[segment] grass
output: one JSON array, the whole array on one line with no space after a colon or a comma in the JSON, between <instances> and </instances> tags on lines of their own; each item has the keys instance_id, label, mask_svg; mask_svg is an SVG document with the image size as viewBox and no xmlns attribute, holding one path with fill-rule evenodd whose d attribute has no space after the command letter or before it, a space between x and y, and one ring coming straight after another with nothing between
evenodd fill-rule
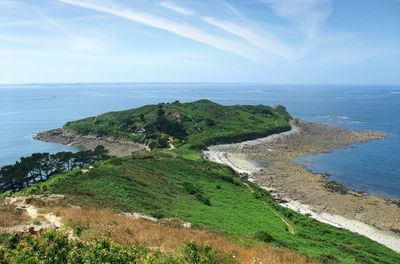
<instances>
[{"instance_id":1,"label":"grass","mask_svg":"<svg viewBox=\"0 0 400 264\"><path fill-rule=\"evenodd\" d=\"M18 225L24 223L29 219L24 211L20 210L17 209L14 205L4 204L0 204L0 227L6 228L9 227Z\"/></svg>"},{"instance_id":2,"label":"grass","mask_svg":"<svg viewBox=\"0 0 400 264\"><path fill-rule=\"evenodd\" d=\"M85 210L70 208L62 208L61 215L67 225L80 233L79 238L85 241L94 241L100 238L104 238L115 243L126 245L135 245L141 247L145 247L169 253L181 253L185 245L191 242L201 245L208 244L215 250L223 253L228 256L234 256L241 263L252 263L253 259L257 259L257 263L310 263L307 257L292 253L287 250L275 248L264 243L255 243L252 247L236 245L231 242L222 233L196 229L187 229L179 226L175 226L172 221L160 221L164 224L159 224L141 219L134 219L130 217L114 214L108 210L102 209L93 209Z\"/></svg>"},{"instance_id":3,"label":"grass","mask_svg":"<svg viewBox=\"0 0 400 264\"><path fill-rule=\"evenodd\" d=\"M190 236L200 243L208 240L226 255L236 251L244 263L259 261L265 263L295 262L348 263L400 263L400 255L380 244L360 235L322 223L280 206L267 192L250 182L240 179L230 167L203 160L196 151L210 145L243 141L289 130L289 115L284 107L252 106L222 106L207 100L183 104L176 102L170 104L148 105L140 108L105 114L67 123L65 127L78 133L121 138L144 143L158 150L122 158L112 158L99 164L85 174L78 170L55 176L46 181L22 190L18 195L53 193L65 195L68 202L85 208L81 210L60 211L77 236L88 241L96 241L100 235L120 244L134 243L159 249L177 251ZM176 218L193 223L197 230L189 231L173 227L155 227L153 223L136 222L145 232L126 225L116 213L138 212L158 218ZM211 249L190 243L185 246L182 254L198 264L203 257L212 257ZM171 151L164 149L170 139L177 149ZM146 133L139 133L140 128L146 128ZM338 186L326 186L334 191ZM283 257L275 258L277 253ZM271 247L283 249L277 251Z\"/></svg>"},{"instance_id":4,"label":"grass","mask_svg":"<svg viewBox=\"0 0 400 264\"><path fill-rule=\"evenodd\" d=\"M41 192L64 194L74 204L90 208L109 208L113 213L126 212L140 212L160 218L165 217L173 217L192 222L196 227L217 230L235 241L237 237L246 237L250 244L264 237L270 245L287 249L325 263L396 263L400 261L400 255L385 247L360 235L319 222L280 206L266 192L250 182L245 183L251 187L253 193L229 167L198 159L187 159L175 154L169 154L162 152L153 152L122 158L113 158L84 174L78 171L63 175L55 176L51 181L39 184L25 190L24 193ZM291 234L280 217L284 218L294 229L295 235ZM195 195L199 194L209 201L209 205Z\"/></svg>"},{"instance_id":5,"label":"grass","mask_svg":"<svg viewBox=\"0 0 400 264\"><path fill-rule=\"evenodd\" d=\"M180 147L196 149L200 149L206 146L216 144L236 142L252 139L291 129L288 123L290 116L283 106L271 107L260 105L255 106L245 105L223 106L207 100L200 100L192 103L173 103L153 105L149 105L134 109L123 111L106 113L95 117L91 117L76 121L68 122L64 127L80 134L88 134L126 139L147 144L153 148L163 146L162 141L172 135L174 147ZM138 132L141 127L147 130L142 134Z\"/></svg>"},{"instance_id":6,"label":"grass","mask_svg":"<svg viewBox=\"0 0 400 264\"><path fill-rule=\"evenodd\" d=\"M23 235L15 233L10 235L6 234L0 234L0 263L21 264L48 263L56 264L73 263L139 263L148 264L152 263L163 264L217 264L215 263L227 264L236 263L232 256L227 256L219 252L215 251L208 245L199 245L193 242L189 242L183 249L181 254L172 254L149 249L144 247L128 246L113 243L105 239L99 239L88 242L84 242L76 240L69 240L67 234L50 230L44 232L23 234Z\"/></svg>"}]
</instances>

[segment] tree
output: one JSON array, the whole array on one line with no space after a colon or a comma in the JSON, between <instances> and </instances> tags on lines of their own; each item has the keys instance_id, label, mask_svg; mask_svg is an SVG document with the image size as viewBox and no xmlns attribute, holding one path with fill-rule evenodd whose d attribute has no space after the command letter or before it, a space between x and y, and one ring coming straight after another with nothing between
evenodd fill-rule
<instances>
[{"instance_id":1,"label":"tree","mask_svg":"<svg viewBox=\"0 0 400 264\"><path fill-rule=\"evenodd\" d=\"M108 152L104 147L99 145L94 151L81 151L76 153L68 152L61 152L51 155L48 153L35 153L28 157L22 157L13 165L7 165L0 168L0 193L6 191L18 191L37 182L46 180L53 175L69 171L76 168L80 168L85 165L95 163L109 158Z\"/></svg>"},{"instance_id":2,"label":"tree","mask_svg":"<svg viewBox=\"0 0 400 264\"><path fill-rule=\"evenodd\" d=\"M210 127L215 126L215 122L211 119L205 119L205 121L206 125Z\"/></svg>"},{"instance_id":3,"label":"tree","mask_svg":"<svg viewBox=\"0 0 400 264\"><path fill-rule=\"evenodd\" d=\"M153 123L150 123L148 124L144 127L146 131L146 134L149 135L154 134L155 132L156 127L155 126Z\"/></svg>"},{"instance_id":4,"label":"tree","mask_svg":"<svg viewBox=\"0 0 400 264\"><path fill-rule=\"evenodd\" d=\"M164 148L168 147L168 137L169 139L168 135L167 135L160 137L158 140L158 144L160 148Z\"/></svg>"},{"instance_id":5,"label":"tree","mask_svg":"<svg viewBox=\"0 0 400 264\"><path fill-rule=\"evenodd\" d=\"M104 160L109 158L110 156L108 155L109 151L102 145L97 145L94 151L94 157L95 157L94 161L96 162Z\"/></svg>"}]
</instances>

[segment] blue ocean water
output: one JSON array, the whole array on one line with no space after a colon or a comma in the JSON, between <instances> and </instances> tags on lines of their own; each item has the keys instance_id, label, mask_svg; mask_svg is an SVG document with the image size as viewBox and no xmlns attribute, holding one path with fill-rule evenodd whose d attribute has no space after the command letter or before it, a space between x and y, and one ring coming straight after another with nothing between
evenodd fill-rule
<instances>
[{"instance_id":1,"label":"blue ocean water","mask_svg":"<svg viewBox=\"0 0 400 264\"><path fill-rule=\"evenodd\" d=\"M185 102L206 98L225 105L240 104L263 104L270 105L283 104L294 117L316 122L332 124L343 128L381 130L389 134L388 138L363 144L354 144L352 148L336 150L332 153L300 158L298 162L312 161L307 167L315 172L331 174L330 179L337 181L351 188L386 197L400 197L400 86L310 86L247 84L223 84L197 83L193 84L161 83L109 83L105 84L43 84L21 85L0 85L0 166L13 163L22 156L27 156L35 152L55 152L69 150L75 151L75 148L52 143L46 143L33 140L32 136L37 132L59 127L68 121L111 111L127 109L153 103L178 101Z\"/></svg>"}]
</instances>

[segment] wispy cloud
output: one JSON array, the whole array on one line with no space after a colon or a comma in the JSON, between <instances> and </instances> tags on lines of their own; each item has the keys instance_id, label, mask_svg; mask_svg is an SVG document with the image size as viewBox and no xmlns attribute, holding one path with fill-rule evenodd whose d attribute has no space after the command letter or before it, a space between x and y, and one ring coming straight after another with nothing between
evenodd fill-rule
<instances>
[{"instance_id":1,"label":"wispy cloud","mask_svg":"<svg viewBox=\"0 0 400 264\"><path fill-rule=\"evenodd\" d=\"M324 23L331 13L331 0L260 0L260 1L269 5L274 11L278 16L291 22L302 31L310 38L315 37L320 30Z\"/></svg>"},{"instance_id":2,"label":"wispy cloud","mask_svg":"<svg viewBox=\"0 0 400 264\"><path fill-rule=\"evenodd\" d=\"M165 30L176 34L180 36L194 40L214 47L226 51L236 54L254 61L260 61L260 55L252 48L237 41L217 36L192 25L181 22L179 22L149 13L141 12L125 6L121 6L115 2L111 1L100 1L90 0L86 1L70 0L58 0L61 2L72 5L97 11L103 12L114 15L140 23L153 27Z\"/></svg>"},{"instance_id":3,"label":"wispy cloud","mask_svg":"<svg viewBox=\"0 0 400 264\"><path fill-rule=\"evenodd\" d=\"M76 31L76 25L70 27L66 25L92 18L105 18L110 19L111 15L172 33L242 57L252 61L266 65L274 65L278 62L294 62L304 58L310 54L320 46L327 45L333 37L321 30L331 11L331 0L258 0L254 2L262 9L254 16L238 6L223 0L186 1L164 0L127 1L121 0L57 0L57 8L62 3L98 12L83 12L84 16L68 17L54 17L38 16L36 20L9 21L0 23L0 27L37 25L42 24L47 30L50 26L56 33L53 40L42 41L29 38L24 42L34 48L46 42L54 51L64 49L68 51L78 53L100 53L106 50L110 50L109 39L101 29L88 26L87 32L81 28ZM282 19L287 20L290 24L279 21L274 24L270 20L267 25L260 15L272 11ZM380 51L362 52L354 52L353 62L357 56L361 60L373 56L380 56ZM19 42L12 33L8 39L4 35L0 37L9 42ZM337 57L345 60L346 54L352 52L344 49L337 52L345 55ZM0 3L14 4L19 2L7 0L0 1ZM343 39L342 44L349 41ZM214 9L208 8L213 4Z\"/></svg>"},{"instance_id":4,"label":"wispy cloud","mask_svg":"<svg viewBox=\"0 0 400 264\"><path fill-rule=\"evenodd\" d=\"M185 15L194 15L194 11L190 9L183 7L171 2L161 2L160 4L161 6L178 13Z\"/></svg>"},{"instance_id":5,"label":"wispy cloud","mask_svg":"<svg viewBox=\"0 0 400 264\"><path fill-rule=\"evenodd\" d=\"M43 25L51 23L51 24L58 23L66 23L84 21L96 19L101 19L104 17L94 15L92 16L87 16L73 17L60 19L60 18L56 19L47 17L47 18L32 20L20 20L14 21L0 22L0 27L13 27L24 26L39 25Z\"/></svg>"},{"instance_id":6,"label":"wispy cloud","mask_svg":"<svg viewBox=\"0 0 400 264\"><path fill-rule=\"evenodd\" d=\"M203 20L211 24L224 30L225 31L238 36L249 42L251 44L270 53L277 55L288 60L292 60L295 59L295 54L290 48L283 44L277 39L273 36L264 31L265 32L256 31L251 29L247 26L243 26L233 22L229 21L223 21L210 17L204 17Z\"/></svg>"}]
</instances>

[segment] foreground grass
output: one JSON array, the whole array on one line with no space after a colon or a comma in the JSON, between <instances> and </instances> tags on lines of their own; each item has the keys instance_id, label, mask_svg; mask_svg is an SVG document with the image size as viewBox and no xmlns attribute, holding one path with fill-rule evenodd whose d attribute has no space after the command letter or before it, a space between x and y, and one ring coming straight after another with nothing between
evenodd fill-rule
<instances>
[{"instance_id":1,"label":"foreground grass","mask_svg":"<svg viewBox=\"0 0 400 264\"><path fill-rule=\"evenodd\" d=\"M275 248L264 243L254 242L251 247L245 246L241 243L234 244L230 241L222 234L218 232L193 228L190 229L182 227L182 222L176 219L161 219L159 223L154 222L141 219L135 219L131 217L123 215L116 215L105 209L91 209L85 210L73 208L58 209L63 219L66 226L70 227L79 232L79 238L86 241L92 241L100 238L104 238L116 243L126 245L133 245L155 249L164 252L175 252L177 255L190 241L194 242L198 245L208 245L217 252L224 253L221 255L230 256L241 263L278 263L282 264L289 263L310 263L310 259L304 256L289 252L288 250Z\"/></svg>"},{"instance_id":2,"label":"foreground grass","mask_svg":"<svg viewBox=\"0 0 400 264\"><path fill-rule=\"evenodd\" d=\"M67 199L74 204L90 208L110 208L114 213L123 212L140 212L160 218L173 217L192 222L197 227L214 229L228 236L236 243L251 243L262 240L271 245L287 249L327 263L400 263L400 255L385 247L362 236L321 223L282 207L275 203L267 192L247 181L253 192L236 175L229 167L198 159L186 159L180 156L158 152L153 152L124 158L113 158L97 166L86 174L76 171L54 177L48 181L24 190L21 194L40 193L56 193L66 195ZM290 233L281 218L285 219L294 229L295 234ZM238 241L237 237L247 237L247 242Z\"/></svg>"},{"instance_id":3,"label":"foreground grass","mask_svg":"<svg viewBox=\"0 0 400 264\"><path fill-rule=\"evenodd\" d=\"M123 264L130 263L156 263L160 264L201 263L207 264L222 263L236 263L234 258L212 250L209 245L199 245L193 242L188 243L183 249L181 254L176 254L164 253L146 248L133 246L126 246L113 243L105 239L98 239L88 243L75 240L69 240L67 234L60 232L55 232L50 230L42 233L34 234L27 234L19 235L15 233L11 235L3 234L0 237L0 263L21 264L46 263L58 264L73 263L119 263Z\"/></svg>"}]
</instances>

